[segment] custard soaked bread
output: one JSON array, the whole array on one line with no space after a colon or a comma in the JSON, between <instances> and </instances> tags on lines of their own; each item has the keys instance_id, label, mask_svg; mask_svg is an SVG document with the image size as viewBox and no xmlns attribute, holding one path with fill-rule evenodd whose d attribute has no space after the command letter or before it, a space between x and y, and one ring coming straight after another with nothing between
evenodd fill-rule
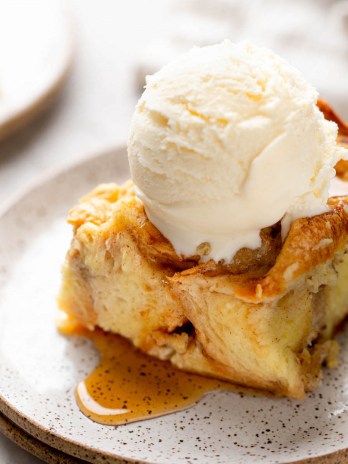
<instances>
[{"instance_id":1,"label":"custard soaked bread","mask_svg":"<svg viewBox=\"0 0 348 464\"><path fill-rule=\"evenodd\" d=\"M142 202L135 195L131 181L120 187L115 184L101 185L83 199L69 214L69 221L74 227L74 237L63 271L63 283L60 296L60 306L90 330L97 326L126 337L143 351L160 358L169 360L181 369L224 378L238 384L266 390L282 395L302 398L305 391L312 390L320 380L322 362L336 366L338 349L336 342L331 339L335 329L348 313L348 198L334 198L330 200L330 211L315 217L295 220L282 246L279 224L261 231L262 245L257 250L241 249L229 265L218 264L211 260L199 265L199 256L193 256L185 259L177 255L172 246L148 220Z\"/></svg>"}]
</instances>

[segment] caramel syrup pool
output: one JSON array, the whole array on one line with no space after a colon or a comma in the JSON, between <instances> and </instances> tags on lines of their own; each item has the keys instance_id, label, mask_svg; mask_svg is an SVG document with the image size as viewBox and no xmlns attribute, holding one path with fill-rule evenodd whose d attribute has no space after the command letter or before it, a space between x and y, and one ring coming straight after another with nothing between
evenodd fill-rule
<instances>
[{"instance_id":1,"label":"caramel syrup pool","mask_svg":"<svg viewBox=\"0 0 348 464\"><path fill-rule=\"evenodd\" d=\"M93 332L86 330L66 317L58 322L58 330L63 334L85 336L93 341L100 354L100 360L98 366L75 388L75 395L79 407L86 416L96 422L109 425L119 425L163 415L188 408L196 403L206 393L219 390L242 391L231 384L211 378L184 372L175 368L168 362L158 360L147 355L135 348L126 340L119 336L104 332L98 329Z\"/></svg>"}]
</instances>

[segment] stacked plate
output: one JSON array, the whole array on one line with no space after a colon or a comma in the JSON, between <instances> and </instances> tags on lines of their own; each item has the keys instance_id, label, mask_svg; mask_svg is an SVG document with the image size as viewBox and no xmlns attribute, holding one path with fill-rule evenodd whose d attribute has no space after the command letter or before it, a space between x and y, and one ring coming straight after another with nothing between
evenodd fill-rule
<instances>
[{"instance_id":1,"label":"stacked plate","mask_svg":"<svg viewBox=\"0 0 348 464\"><path fill-rule=\"evenodd\" d=\"M328 463L348 462L348 343L346 332L340 335L342 345L341 366L335 370L326 370L323 385L304 401L264 397L227 392L211 393L192 408L158 418L116 427L97 424L83 415L75 403L74 388L91 371L98 361L98 355L91 343L82 337L62 336L57 332L55 322L57 311L56 297L60 282L60 269L72 234L65 221L66 213L79 197L101 182L124 181L129 175L125 147L93 156L35 184L32 188L0 213L0 427L4 433L20 445L47 462L76 462L111 463L130 462L170 464L189 463L238 464L308 462Z\"/></svg>"}]
</instances>

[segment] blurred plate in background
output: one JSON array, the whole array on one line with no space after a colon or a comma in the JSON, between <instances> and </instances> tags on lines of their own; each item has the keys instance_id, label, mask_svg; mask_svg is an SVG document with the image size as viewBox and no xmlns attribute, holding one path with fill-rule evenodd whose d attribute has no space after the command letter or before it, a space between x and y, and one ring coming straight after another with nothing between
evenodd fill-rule
<instances>
[{"instance_id":1,"label":"blurred plate in background","mask_svg":"<svg viewBox=\"0 0 348 464\"><path fill-rule=\"evenodd\" d=\"M1 0L0 5L0 141L8 137L31 120L51 103L65 80L72 57L72 37L71 24L63 2L59 0Z\"/></svg>"}]
</instances>

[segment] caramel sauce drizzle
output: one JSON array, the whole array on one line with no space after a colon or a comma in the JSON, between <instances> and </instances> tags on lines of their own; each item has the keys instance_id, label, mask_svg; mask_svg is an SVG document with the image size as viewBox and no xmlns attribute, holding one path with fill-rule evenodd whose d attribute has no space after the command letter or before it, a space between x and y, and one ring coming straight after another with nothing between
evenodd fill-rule
<instances>
[{"instance_id":1,"label":"caramel sauce drizzle","mask_svg":"<svg viewBox=\"0 0 348 464\"><path fill-rule=\"evenodd\" d=\"M58 322L58 329L62 334L84 336L92 340L100 354L100 361L96 368L81 382L76 386L75 393L78 406L87 417L98 423L109 425L118 425L160 416L185 409L197 403L206 393L219 390L240 391L237 387L227 382L181 371L172 366L169 362L150 357L134 347L131 343L120 336L104 332L100 329L89 331L66 317Z\"/></svg>"}]
</instances>

